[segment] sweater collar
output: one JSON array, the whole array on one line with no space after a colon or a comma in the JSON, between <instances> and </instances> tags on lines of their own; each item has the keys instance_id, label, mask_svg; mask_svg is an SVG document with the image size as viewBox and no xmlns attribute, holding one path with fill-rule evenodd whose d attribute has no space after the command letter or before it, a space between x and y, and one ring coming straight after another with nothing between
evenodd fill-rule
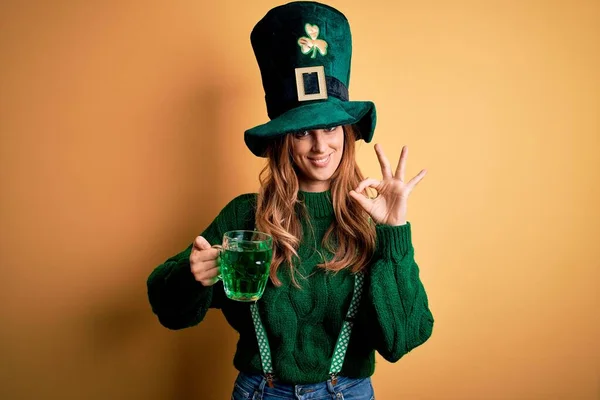
<instances>
[{"instance_id":1,"label":"sweater collar","mask_svg":"<svg viewBox=\"0 0 600 400\"><path fill-rule=\"evenodd\" d=\"M298 199L304 203L310 215L316 217L329 217L334 215L334 213L331 195L331 191L329 190L322 192L310 192L298 191Z\"/></svg>"}]
</instances>

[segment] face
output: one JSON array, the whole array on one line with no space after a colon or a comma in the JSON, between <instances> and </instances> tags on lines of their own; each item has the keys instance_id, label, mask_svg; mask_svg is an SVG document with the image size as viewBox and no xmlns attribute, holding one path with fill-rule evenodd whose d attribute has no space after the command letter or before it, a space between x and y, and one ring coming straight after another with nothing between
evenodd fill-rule
<instances>
[{"instance_id":1,"label":"face","mask_svg":"<svg viewBox=\"0 0 600 400\"><path fill-rule=\"evenodd\" d=\"M310 192L319 192L329 190L331 178L340 164L343 152L344 144L344 132L342 126L325 129L316 129L292 134L292 157L297 170L300 190Z\"/></svg>"}]
</instances>

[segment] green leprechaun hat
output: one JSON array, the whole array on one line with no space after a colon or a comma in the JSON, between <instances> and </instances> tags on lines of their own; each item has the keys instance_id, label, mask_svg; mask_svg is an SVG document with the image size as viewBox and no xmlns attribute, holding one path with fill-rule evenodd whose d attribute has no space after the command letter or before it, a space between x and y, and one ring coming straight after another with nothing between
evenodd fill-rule
<instances>
[{"instance_id":1,"label":"green leprechaun hat","mask_svg":"<svg viewBox=\"0 0 600 400\"><path fill-rule=\"evenodd\" d=\"M352 124L356 124L359 129L359 138L371 142L376 122L375 105L369 101L350 101L348 92L350 77L352 50L352 41L349 23L344 14L329 6L315 2L299 1L286 4L272 9L256 24L251 34L251 43L260 69L268 114L270 121L246 131L244 139L247 146L256 156L263 157L270 139L293 132Z\"/></svg>"}]
</instances>

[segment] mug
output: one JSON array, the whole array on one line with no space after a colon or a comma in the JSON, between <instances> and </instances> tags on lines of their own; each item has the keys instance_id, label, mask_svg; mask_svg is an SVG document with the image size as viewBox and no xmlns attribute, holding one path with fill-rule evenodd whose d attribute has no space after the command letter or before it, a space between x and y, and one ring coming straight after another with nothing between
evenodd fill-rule
<instances>
[{"instance_id":1,"label":"mug","mask_svg":"<svg viewBox=\"0 0 600 400\"><path fill-rule=\"evenodd\" d=\"M217 262L220 268L220 273L216 279L222 280L226 296L234 301L251 302L260 299L264 292L269 276L272 254L273 241L271 235L259 231L241 230L227 231L223 236L222 245L215 245L211 246L218 249L219 253Z\"/></svg>"}]
</instances>

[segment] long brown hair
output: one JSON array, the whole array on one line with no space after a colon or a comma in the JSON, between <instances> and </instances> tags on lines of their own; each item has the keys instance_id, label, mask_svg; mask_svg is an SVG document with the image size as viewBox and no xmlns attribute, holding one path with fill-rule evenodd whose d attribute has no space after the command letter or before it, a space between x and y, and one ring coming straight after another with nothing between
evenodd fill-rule
<instances>
[{"instance_id":1,"label":"long brown hair","mask_svg":"<svg viewBox=\"0 0 600 400\"><path fill-rule=\"evenodd\" d=\"M277 287L282 284L277 276L277 272L282 263L287 262L294 285L298 286L294 262L299 257L297 252L303 234L300 220L296 212L297 206L301 206L301 216L307 214L298 198L299 185L291 154L293 137L289 134L273 140L267 151L267 164L261 172L259 177L261 185L257 201L256 220L256 228L273 236L273 260L271 264L270 278ZM370 260L375 248L375 227L362 207L349 196L349 192L357 187L364 178L355 160L355 141L357 128L347 124L344 128L344 147L340 164L332 177L330 187L335 219L324 235L322 243L323 248L335 254L331 260L317 266L333 272L349 267L353 273L364 269Z\"/></svg>"}]
</instances>

